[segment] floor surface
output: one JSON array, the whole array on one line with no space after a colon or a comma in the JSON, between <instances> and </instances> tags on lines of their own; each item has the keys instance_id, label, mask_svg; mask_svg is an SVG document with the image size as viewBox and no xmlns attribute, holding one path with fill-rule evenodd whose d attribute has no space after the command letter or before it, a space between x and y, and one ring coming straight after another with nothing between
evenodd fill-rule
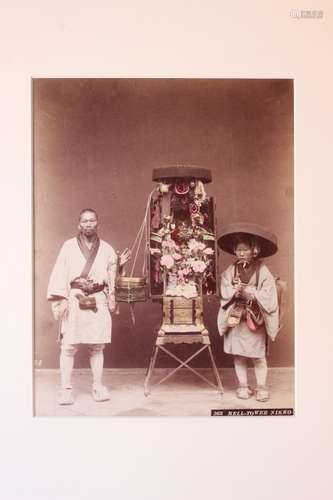
<instances>
[{"instance_id":1,"label":"floor surface","mask_svg":"<svg viewBox=\"0 0 333 500\"><path fill-rule=\"evenodd\" d=\"M111 395L110 401L96 403L91 396L91 373L89 369L74 369L73 382L75 401L73 405L59 406L57 400L59 385L59 370L35 370L35 416L44 416L67 417L74 416L210 416L212 409L283 408L294 408L294 372L292 368L269 368L268 382L271 396L269 401L265 403L257 402L254 396L247 400L241 400L236 397L235 391L237 385L233 368L219 369L220 375L224 390L222 395L195 375L186 369L182 369L160 385L153 385L168 373L168 369L154 369L150 396L145 396L143 390L145 374L145 369L104 369L104 384L109 388ZM211 371L207 369L198 369L201 374L214 381ZM249 369L249 384L255 387L253 370Z\"/></svg>"}]
</instances>

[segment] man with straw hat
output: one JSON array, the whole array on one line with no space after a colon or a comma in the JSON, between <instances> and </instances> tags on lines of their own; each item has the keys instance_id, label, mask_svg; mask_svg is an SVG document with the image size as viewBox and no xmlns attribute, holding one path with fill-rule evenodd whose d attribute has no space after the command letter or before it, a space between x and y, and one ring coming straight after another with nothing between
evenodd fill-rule
<instances>
[{"instance_id":1,"label":"man with straw hat","mask_svg":"<svg viewBox=\"0 0 333 500\"><path fill-rule=\"evenodd\" d=\"M221 304L218 316L218 328L220 335L224 337L224 352L234 355L234 366L239 385L236 394L240 399L247 399L254 393L248 385L247 368L247 362L250 357L253 363L257 386L255 391L257 401L263 402L269 400L269 393L266 385L267 371L266 353L267 349L267 334L273 341L278 333L279 325L279 312L277 292L275 280L268 268L258 257L267 257L276 253L278 248L276 236L257 224L247 223L234 223L224 228L218 242L221 249L236 256L236 260L223 272L221 282Z\"/></svg>"}]
</instances>

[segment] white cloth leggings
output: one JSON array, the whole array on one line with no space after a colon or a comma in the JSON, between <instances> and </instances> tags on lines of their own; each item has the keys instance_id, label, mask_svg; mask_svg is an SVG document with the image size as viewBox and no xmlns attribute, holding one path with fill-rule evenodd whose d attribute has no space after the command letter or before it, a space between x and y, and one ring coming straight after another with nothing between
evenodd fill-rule
<instances>
[{"instance_id":1,"label":"white cloth leggings","mask_svg":"<svg viewBox=\"0 0 333 500\"><path fill-rule=\"evenodd\" d=\"M66 344L61 346L60 361L61 388L65 389L72 388L71 378L74 365L74 360L79 344ZM103 350L105 346L104 344L88 344L90 365L92 371L93 383L95 385L102 385L102 377L104 361L104 357Z\"/></svg>"},{"instance_id":2,"label":"white cloth leggings","mask_svg":"<svg viewBox=\"0 0 333 500\"><path fill-rule=\"evenodd\" d=\"M240 386L248 386L247 369L247 362L248 358L242 356L234 355L234 366L235 370L238 380ZM267 365L266 358L251 358L253 363L257 385L258 386L265 386L267 378Z\"/></svg>"}]
</instances>

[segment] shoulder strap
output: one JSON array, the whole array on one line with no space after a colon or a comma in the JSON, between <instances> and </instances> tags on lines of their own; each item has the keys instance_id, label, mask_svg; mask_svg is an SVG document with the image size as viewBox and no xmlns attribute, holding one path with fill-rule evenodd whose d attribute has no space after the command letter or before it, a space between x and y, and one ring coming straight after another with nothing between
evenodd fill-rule
<instances>
[{"instance_id":1,"label":"shoulder strap","mask_svg":"<svg viewBox=\"0 0 333 500\"><path fill-rule=\"evenodd\" d=\"M84 267L80 275L81 278L87 278L88 275L95 260L100 244L100 240L101 239L97 238L90 251L88 256ZM78 237L78 243L81 250L82 250L82 243Z\"/></svg>"}]
</instances>

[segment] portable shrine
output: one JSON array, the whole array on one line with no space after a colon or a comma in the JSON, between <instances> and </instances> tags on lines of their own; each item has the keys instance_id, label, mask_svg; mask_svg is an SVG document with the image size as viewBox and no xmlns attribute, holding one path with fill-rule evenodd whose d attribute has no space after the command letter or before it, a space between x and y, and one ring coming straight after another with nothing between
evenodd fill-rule
<instances>
[{"instance_id":1,"label":"portable shrine","mask_svg":"<svg viewBox=\"0 0 333 500\"><path fill-rule=\"evenodd\" d=\"M158 332L146 376L144 388L145 395L150 394L150 381L160 349L180 364L173 370L157 384L160 384L184 366L223 394L222 383L213 356L208 331L204 324L203 313L203 296L216 294L217 285L215 211L214 199L207 195L205 186L212 181L210 170L203 168L185 165L176 165L154 169L152 178L157 186L150 196L146 220L149 238L147 236L148 261L147 265L149 296L154 301L160 301L162 305L162 323ZM207 349L216 385L187 364L205 350ZM197 350L184 361L169 350L171 344L196 344Z\"/></svg>"}]
</instances>

